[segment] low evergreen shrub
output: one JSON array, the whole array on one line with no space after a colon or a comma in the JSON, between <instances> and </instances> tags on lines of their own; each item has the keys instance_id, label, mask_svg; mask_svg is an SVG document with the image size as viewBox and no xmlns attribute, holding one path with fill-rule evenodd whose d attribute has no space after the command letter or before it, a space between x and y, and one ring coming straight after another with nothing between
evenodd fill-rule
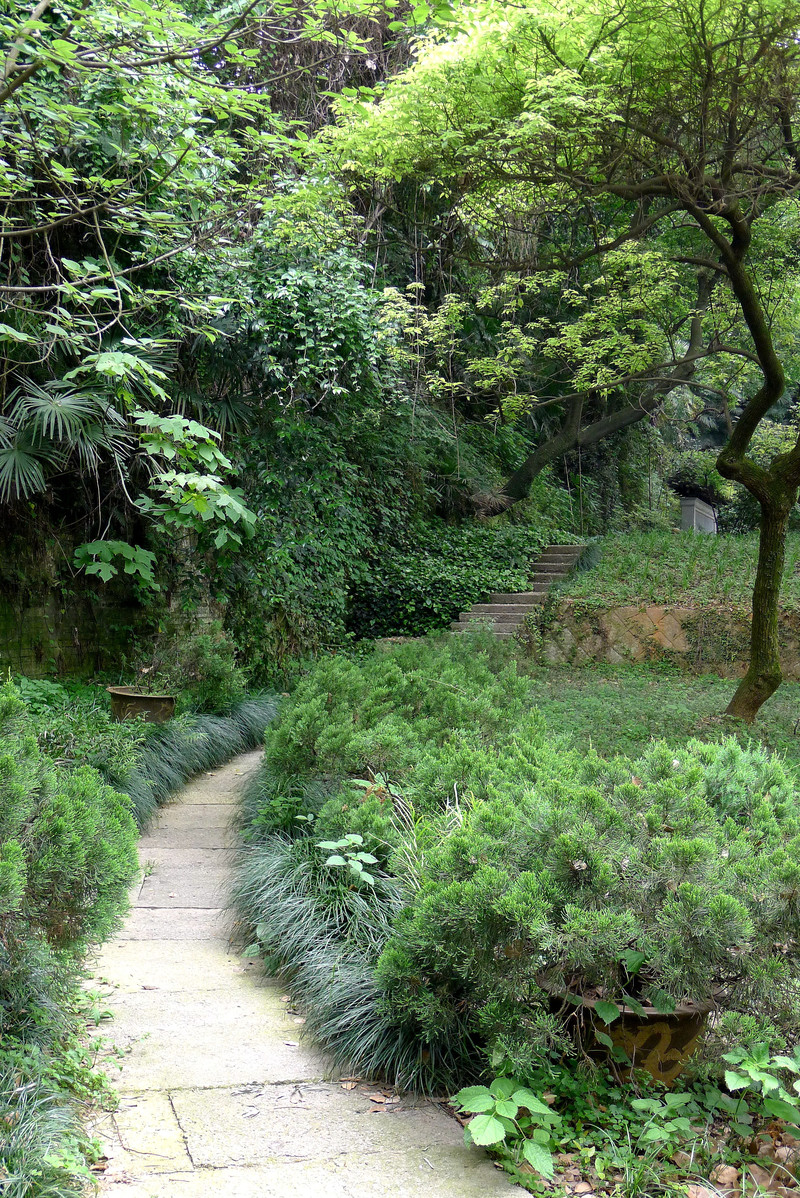
<instances>
[{"instance_id":1,"label":"low evergreen shrub","mask_svg":"<svg viewBox=\"0 0 800 1198\"><path fill-rule=\"evenodd\" d=\"M58 767L40 751L25 717L25 709L11 686L6 685L0 695L0 925L21 915L32 928L41 930L55 946L74 945L85 939L97 942L109 934L118 919L137 866L135 826L127 798L112 790L91 766L72 771Z\"/></svg>"},{"instance_id":2,"label":"low evergreen shrub","mask_svg":"<svg viewBox=\"0 0 800 1198\"><path fill-rule=\"evenodd\" d=\"M288 698L267 738L264 768L248 794L237 906L244 920L257 930L254 943L287 978L314 1032L342 1066L422 1089L455 1086L480 1074L493 1054L523 1071L551 1050L571 1053L576 1006L592 998L613 1022L623 1004L668 1010L678 1002L715 1003L724 1021L758 1019L784 1042L794 1034L800 1010L795 960L800 932L800 805L793 777L775 755L732 739L674 747L655 741L640 758L605 758L547 730L535 706L537 681L520 676L506 646L480 635L414 642L320 662ZM325 863L330 843L352 834L361 835L374 885Z\"/></svg>"}]
</instances>

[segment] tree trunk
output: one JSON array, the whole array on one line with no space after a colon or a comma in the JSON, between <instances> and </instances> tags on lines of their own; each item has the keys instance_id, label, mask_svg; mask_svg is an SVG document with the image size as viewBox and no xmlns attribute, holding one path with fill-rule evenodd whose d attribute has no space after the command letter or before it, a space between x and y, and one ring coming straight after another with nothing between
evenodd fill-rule
<instances>
[{"instance_id":1,"label":"tree trunk","mask_svg":"<svg viewBox=\"0 0 800 1198\"><path fill-rule=\"evenodd\" d=\"M762 501L758 564L753 596L752 611L750 664L725 713L752 723L761 707L779 686L782 680L782 672L779 658L778 627L779 598L785 558L785 540L792 503L767 503Z\"/></svg>"}]
</instances>

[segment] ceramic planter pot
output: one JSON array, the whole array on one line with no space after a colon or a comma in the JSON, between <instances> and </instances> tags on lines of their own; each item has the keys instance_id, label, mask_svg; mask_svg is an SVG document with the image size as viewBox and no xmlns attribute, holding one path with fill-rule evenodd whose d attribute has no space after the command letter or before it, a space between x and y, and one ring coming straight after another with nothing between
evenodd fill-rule
<instances>
[{"instance_id":1,"label":"ceramic planter pot","mask_svg":"<svg viewBox=\"0 0 800 1198\"><path fill-rule=\"evenodd\" d=\"M111 687L105 687L110 696L112 717L118 721L140 717L147 722L158 723L165 723L173 717L175 712L175 697L167 695L147 695L132 687Z\"/></svg>"},{"instance_id":2,"label":"ceramic planter pot","mask_svg":"<svg viewBox=\"0 0 800 1198\"><path fill-rule=\"evenodd\" d=\"M623 1050L635 1068L646 1070L656 1080L670 1086L680 1074L694 1051L714 1004L679 1004L673 1013L665 1014L645 1005L640 1014L627 1007L621 1007L621 1015L608 1026L595 1013L595 1000L583 999L583 1006L593 1030L603 1033L610 1038L613 1044ZM598 1049L604 1047L598 1041Z\"/></svg>"}]
</instances>

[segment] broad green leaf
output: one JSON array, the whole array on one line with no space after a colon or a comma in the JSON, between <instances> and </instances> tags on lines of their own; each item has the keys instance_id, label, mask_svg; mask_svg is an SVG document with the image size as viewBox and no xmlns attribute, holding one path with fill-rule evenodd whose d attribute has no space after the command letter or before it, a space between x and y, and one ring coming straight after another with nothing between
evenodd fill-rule
<instances>
[{"instance_id":1,"label":"broad green leaf","mask_svg":"<svg viewBox=\"0 0 800 1198\"><path fill-rule=\"evenodd\" d=\"M750 1077L727 1069L724 1074L726 1086L731 1090L736 1090L745 1088L750 1085Z\"/></svg>"},{"instance_id":2,"label":"broad green leaf","mask_svg":"<svg viewBox=\"0 0 800 1198\"><path fill-rule=\"evenodd\" d=\"M496 1101L495 1111L497 1115L512 1120L516 1119L519 1109L518 1105L511 1099L503 1098Z\"/></svg>"},{"instance_id":3,"label":"broad green leaf","mask_svg":"<svg viewBox=\"0 0 800 1198\"><path fill-rule=\"evenodd\" d=\"M639 971L646 958L644 953L638 951L633 949L627 949L621 955L621 959L624 963L628 973L635 976Z\"/></svg>"},{"instance_id":4,"label":"broad green leaf","mask_svg":"<svg viewBox=\"0 0 800 1198\"><path fill-rule=\"evenodd\" d=\"M496 1101L486 1088L481 1086L467 1088L461 1091L451 1100L456 1107L469 1113L476 1113L485 1112L493 1109Z\"/></svg>"},{"instance_id":5,"label":"broad green leaf","mask_svg":"<svg viewBox=\"0 0 800 1198\"><path fill-rule=\"evenodd\" d=\"M555 1118L560 1118L554 1111L535 1094L529 1089L521 1088L515 1090L511 1096L513 1100L518 1106L527 1110L533 1114L543 1114Z\"/></svg>"},{"instance_id":6,"label":"broad green leaf","mask_svg":"<svg viewBox=\"0 0 800 1198\"><path fill-rule=\"evenodd\" d=\"M612 1039L607 1034L602 1032L595 1028L594 1030L594 1034L597 1041L609 1049L613 1049L614 1045Z\"/></svg>"},{"instance_id":7,"label":"broad green leaf","mask_svg":"<svg viewBox=\"0 0 800 1198\"><path fill-rule=\"evenodd\" d=\"M501 1142L505 1139L506 1131L500 1120L488 1114L477 1114L470 1122L468 1126L473 1142L478 1145L485 1146Z\"/></svg>"},{"instance_id":8,"label":"broad green leaf","mask_svg":"<svg viewBox=\"0 0 800 1198\"><path fill-rule=\"evenodd\" d=\"M615 1021L621 1014L620 1008L615 1003L603 1000L598 1000L595 1004L595 1011L603 1022L608 1026Z\"/></svg>"},{"instance_id":9,"label":"broad green leaf","mask_svg":"<svg viewBox=\"0 0 800 1198\"><path fill-rule=\"evenodd\" d=\"M473 1098L479 1095L490 1095L488 1088L482 1085L464 1087L449 1099L454 1105L459 1106Z\"/></svg>"},{"instance_id":10,"label":"broad green leaf","mask_svg":"<svg viewBox=\"0 0 800 1198\"><path fill-rule=\"evenodd\" d=\"M493 1080L489 1087L490 1093L496 1098L510 1098L516 1089L516 1083L513 1079L501 1077Z\"/></svg>"},{"instance_id":11,"label":"broad green leaf","mask_svg":"<svg viewBox=\"0 0 800 1198\"><path fill-rule=\"evenodd\" d=\"M523 1155L526 1161L538 1172L548 1180L552 1180L554 1176L554 1162L552 1154L547 1148L530 1140L526 1140L523 1146Z\"/></svg>"},{"instance_id":12,"label":"broad green leaf","mask_svg":"<svg viewBox=\"0 0 800 1198\"><path fill-rule=\"evenodd\" d=\"M342 866L347 865L347 860L342 856L334 854L328 857L324 863L327 866Z\"/></svg>"},{"instance_id":13,"label":"broad green leaf","mask_svg":"<svg viewBox=\"0 0 800 1198\"><path fill-rule=\"evenodd\" d=\"M20 331L5 323L0 323L0 340L8 340L20 343L32 343L36 340L27 334Z\"/></svg>"},{"instance_id":14,"label":"broad green leaf","mask_svg":"<svg viewBox=\"0 0 800 1198\"><path fill-rule=\"evenodd\" d=\"M763 1101L763 1107L766 1112L771 1115L791 1123L796 1124L800 1118L800 1102L796 1105L792 1103L779 1098L765 1098Z\"/></svg>"}]
</instances>

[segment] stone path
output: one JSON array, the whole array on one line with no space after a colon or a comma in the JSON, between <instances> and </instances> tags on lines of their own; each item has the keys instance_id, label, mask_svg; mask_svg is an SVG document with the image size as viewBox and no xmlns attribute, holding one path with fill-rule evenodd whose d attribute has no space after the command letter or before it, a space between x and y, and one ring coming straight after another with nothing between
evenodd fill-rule
<instances>
[{"instance_id":1,"label":"stone path","mask_svg":"<svg viewBox=\"0 0 800 1198\"><path fill-rule=\"evenodd\" d=\"M120 935L105 947L96 962L96 976L115 988L108 1004L116 1017L109 1034L126 1053L117 1085L120 1096L119 1111L101 1117L95 1129L109 1158L100 1193L117 1198L405 1198L497 1198L510 1193L509 1182L477 1148L466 1149L460 1127L435 1105L405 1098L384 1110L369 1097L371 1086L347 1090L328 1073L324 1059L301 1039L300 1019L289 1012L277 983L264 976L260 963L246 961L229 946L230 918L224 907L236 842L229 826L240 787L259 761L253 752L186 786L180 801L163 809L155 827L139 843L144 877L133 894L133 909Z\"/></svg>"}]
</instances>

